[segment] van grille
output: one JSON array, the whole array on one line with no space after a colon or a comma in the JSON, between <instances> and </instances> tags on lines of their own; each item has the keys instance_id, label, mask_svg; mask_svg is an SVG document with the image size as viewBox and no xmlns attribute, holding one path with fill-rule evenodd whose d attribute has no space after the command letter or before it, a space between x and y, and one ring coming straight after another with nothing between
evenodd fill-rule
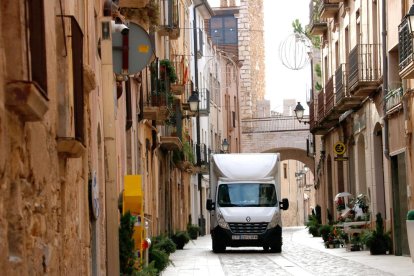
<instances>
[{"instance_id":1,"label":"van grille","mask_svg":"<svg viewBox=\"0 0 414 276\"><path fill-rule=\"evenodd\" d=\"M260 234L266 231L268 223L263 222L261 223L229 223L230 228L233 233L238 234Z\"/></svg>"}]
</instances>

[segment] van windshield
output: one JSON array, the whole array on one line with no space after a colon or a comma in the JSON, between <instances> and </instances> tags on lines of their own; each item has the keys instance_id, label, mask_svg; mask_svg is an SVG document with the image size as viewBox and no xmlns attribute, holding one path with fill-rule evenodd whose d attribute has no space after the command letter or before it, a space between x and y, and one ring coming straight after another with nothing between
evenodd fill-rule
<instances>
[{"instance_id":1,"label":"van windshield","mask_svg":"<svg viewBox=\"0 0 414 276\"><path fill-rule=\"evenodd\" d=\"M221 184L218 189L218 205L222 207L274 207L277 203L277 199L275 187L273 184L257 183L236 183L234 184Z\"/></svg>"}]
</instances>

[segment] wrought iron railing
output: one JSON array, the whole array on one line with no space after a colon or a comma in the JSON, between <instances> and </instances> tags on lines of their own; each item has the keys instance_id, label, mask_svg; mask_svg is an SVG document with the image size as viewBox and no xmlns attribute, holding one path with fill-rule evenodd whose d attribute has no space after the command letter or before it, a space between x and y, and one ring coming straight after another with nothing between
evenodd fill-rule
<instances>
[{"instance_id":1,"label":"wrought iron railing","mask_svg":"<svg viewBox=\"0 0 414 276\"><path fill-rule=\"evenodd\" d=\"M315 127L317 120L317 118L315 112L315 107L317 104L317 100L311 100L309 106L309 121L310 129L313 129Z\"/></svg>"},{"instance_id":2,"label":"wrought iron railing","mask_svg":"<svg viewBox=\"0 0 414 276\"><path fill-rule=\"evenodd\" d=\"M327 113L333 109L334 107L335 102L334 83L334 78L332 77L331 76L325 85L325 112Z\"/></svg>"},{"instance_id":3,"label":"wrought iron railing","mask_svg":"<svg viewBox=\"0 0 414 276\"><path fill-rule=\"evenodd\" d=\"M357 84L363 82L369 82L378 81L382 75L381 59L381 48L379 44L357 44L351 51L349 55L349 86L351 89Z\"/></svg>"},{"instance_id":4,"label":"wrought iron railing","mask_svg":"<svg viewBox=\"0 0 414 276\"><path fill-rule=\"evenodd\" d=\"M402 70L413 61L413 38L412 38L409 24L409 20L405 20L398 26L399 42L398 46L399 48L399 68L400 72Z\"/></svg>"},{"instance_id":5,"label":"wrought iron railing","mask_svg":"<svg viewBox=\"0 0 414 276\"><path fill-rule=\"evenodd\" d=\"M347 83L347 77L346 64L340 64L338 68L336 69L335 74L335 87L336 99L336 103L339 103L343 98L348 97L349 97Z\"/></svg>"},{"instance_id":6,"label":"wrought iron railing","mask_svg":"<svg viewBox=\"0 0 414 276\"><path fill-rule=\"evenodd\" d=\"M401 87L399 87L395 89L389 91L385 97L386 106L386 110L387 112L389 111L396 106L401 103L403 95L403 88Z\"/></svg>"},{"instance_id":7,"label":"wrought iron railing","mask_svg":"<svg viewBox=\"0 0 414 276\"><path fill-rule=\"evenodd\" d=\"M260 118L248 119L244 119L241 121L242 133L259 133L272 132L295 131L307 130L310 128L304 124L299 122L295 116L277 116L273 117ZM309 116L304 116L303 120L306 121L309 119Z\"/></svg>"},{"instance_id":8,"label":"wrought iron railing","mask_svg":"<svg viewBox=\"0 0 414 276\"><path fill-rule=\"evenodd\" d=\"M317 94L318 104L318 121L321 121L323 119L325 112L325 94L323 90L322 90Z\"/></svg>"}]
</instances>

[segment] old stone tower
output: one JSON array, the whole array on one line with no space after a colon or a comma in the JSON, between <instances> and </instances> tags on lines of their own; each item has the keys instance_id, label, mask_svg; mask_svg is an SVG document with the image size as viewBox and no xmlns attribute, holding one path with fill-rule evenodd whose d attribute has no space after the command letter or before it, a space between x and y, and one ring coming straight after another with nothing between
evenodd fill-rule
<instances>
[{"instance_id":1,"label":"old stone tower","mask_svg":"<svg viewBox=\"0 0 414 276\"><path fill-rule=\"evenodd\" d=\"M258 109L257 111L258 102L264 100L265 90L265 65L264 60L265 56L264 41L264 25L263 0L240 0L240 14L238 26L239 30L239 58L242 62L240 81L241 94L240 113L243 119L257 117Z\"/></svg>"}]
</instances>

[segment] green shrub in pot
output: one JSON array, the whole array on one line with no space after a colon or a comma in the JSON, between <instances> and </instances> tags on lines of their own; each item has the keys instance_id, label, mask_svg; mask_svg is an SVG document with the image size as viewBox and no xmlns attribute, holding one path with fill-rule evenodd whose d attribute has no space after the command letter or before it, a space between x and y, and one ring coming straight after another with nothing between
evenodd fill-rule
<instances>
[{"instance_id":1,"label":"green shrub in pot","mask_svg":"<svg viewBox=\"0 0 414 276\"><path fill-rule=\"evenodd\" d=\"M407 220L414 220L414 209L410 210L409 210L407 214Z\"/></svg>"},{"instance_id":2,"label":"green shrub in pot","mask_svg":"<svg viewBox=\"0 0 414 276\"><path fill-rule=\"evenodd\" d=\"M407 212L407 221L406 219L407 232L409 248L412 261L414 264L414 209L412 209Z\"/></svg>"}]
</instances>

